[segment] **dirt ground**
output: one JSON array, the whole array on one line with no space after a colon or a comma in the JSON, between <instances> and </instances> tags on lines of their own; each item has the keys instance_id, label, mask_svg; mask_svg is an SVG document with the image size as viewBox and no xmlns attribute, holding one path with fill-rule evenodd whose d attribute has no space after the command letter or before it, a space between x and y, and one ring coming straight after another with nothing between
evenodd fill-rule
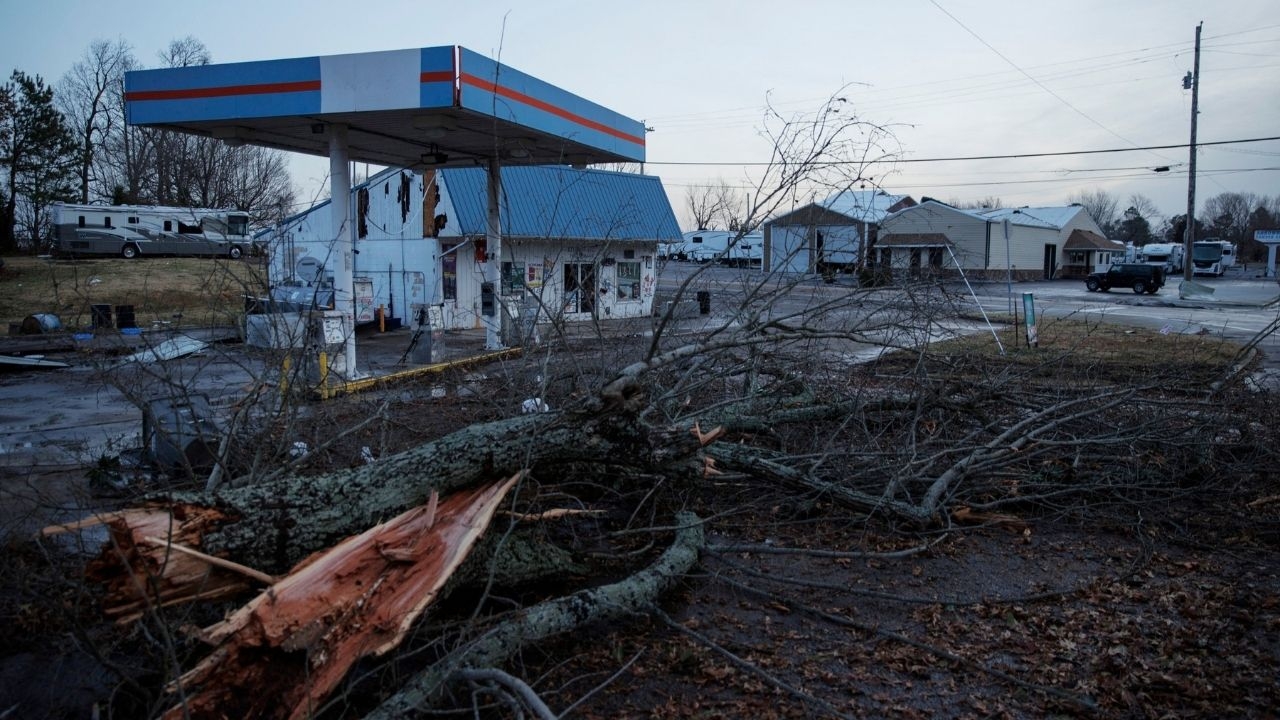
<instances>
[{"instance_id":1,"label":"dirt ground","mask_svg":"<svg viewBox=\"0 0 1280 720\"><path fill-rule=\"evenodd\" d=\"M953 527L927 531L853 518L820 500L801 505L750 478L730 477L684 496L686 507L709 519L708 547L696 572L655 610L630 622L587 630L528 651L512 666L556 711L587 718L851 717L964 718L1112 717L1116 718L1275 717L1280 704L1280 488L1273 473L1226 479L1159 507L1106 507L1091 515L1026 508L995 517L958 517ZM91 550L68 540L33 543L26 532L8 534L0 593L0 718L152 717L164 707L145 701L168 674L205 650L184 637L157 638L158 624L113 629L98 618L93 591L77 580ZM493 401L495 389L517 372L536 372L537 365L460 371L441 380L342 400L313 417L314 444L335 426L393 405L396 411L310 458L311 468L355 464L365 446L380 454L485 418L513 412ZM366 696L397 671L376 667L361 675L325 717L358 717ZM23 480L35 492L43 482L83 488L84 470ZM553 404L589 385L587 374L566 373L557 382ZM174 624L202 625L217 617L218 608L190 608ZM74 493L80 501L106 507L128 500ZM637 540L637 559L661 550L661 537L652 548ZM431 394L440 383L451 389L443 400ZM502 710L485 705L484 716L504 717ZM573 589L573 578L547 592Z\"/></svg>"}]
</instances>

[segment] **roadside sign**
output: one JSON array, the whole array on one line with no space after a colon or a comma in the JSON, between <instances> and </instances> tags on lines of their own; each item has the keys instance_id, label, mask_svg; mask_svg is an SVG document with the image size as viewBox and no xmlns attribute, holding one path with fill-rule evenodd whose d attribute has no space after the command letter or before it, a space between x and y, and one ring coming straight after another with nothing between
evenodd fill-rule
<instances>
[{"instance_id":1,"label":"roadside sign","mask_svg":"<svg viewBox=\"0 0 1280 720\"><path fill-rule=\"evenodd\" d=\"M1255 240L1264 244L1280 244L1280 229L1272 229L1264 230L1260 229L1255 231Z\"/></svg>"},{"instance_id":2,"label":"roadside sign","mask_svg":"<svg viewBox=\"0 0 1280 720\"><path fill-rule=\"evenodd\" d=\"M1022 294L1026 327L1026 336L1029 347L1038 347L1038 341L1033 294L1028 292Z\"/></svg>"}]
</instances>

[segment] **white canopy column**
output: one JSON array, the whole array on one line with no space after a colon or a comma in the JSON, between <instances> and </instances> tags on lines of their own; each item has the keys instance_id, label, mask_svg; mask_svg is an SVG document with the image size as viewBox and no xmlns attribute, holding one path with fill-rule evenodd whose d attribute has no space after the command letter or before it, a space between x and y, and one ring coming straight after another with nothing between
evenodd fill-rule
<instances>
[{"instance_id":1,"label":"white canopy column","mask_svg":"<svg viewBox=\"0 0 1280 720\"><path fill-rule=\"evenodd\" d=\"M356 364L354 289L354 265L352 231L350 216L351 181L349 171L349 156L346 125L330 123L327 127L329 143L331 214L335 236L330 265L333 269L335 309L343 312L344 355L343 373L348 380L357 377Z\"/></svg>"},{"instance_id":2,"label":"white canopy column","mask_svg":"<svg viewBox=\"0 0 1280 720\"><path fill-rule=\"evenodd\" d=\"M483 283L488 287L491 294L487 305L482 294L482 321L486 329L486 350L498 350L504 347L501 331L501 322L504 309L500 273L502 257L502 241L500 220L501 176L499 158L491 157L488 162L487 203L486 248L485 262L483 266Z\"/></svg>"}]
</instances>

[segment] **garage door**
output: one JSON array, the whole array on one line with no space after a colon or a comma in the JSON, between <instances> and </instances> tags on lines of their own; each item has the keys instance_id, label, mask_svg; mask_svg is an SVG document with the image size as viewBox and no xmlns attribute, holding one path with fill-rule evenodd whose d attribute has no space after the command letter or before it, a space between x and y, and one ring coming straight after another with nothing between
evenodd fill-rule
<instances>
[{"instance_id":1,"label":"garage door","mask_svg":"<svg viewBox=\"0 0 1280 720\"><path fill-rule=\"evenodd\" d=\"M771 234L770 268L775 271L805 273L809 268L809 253L805 227L773 227Z\"/></svg>"}]
</instances>

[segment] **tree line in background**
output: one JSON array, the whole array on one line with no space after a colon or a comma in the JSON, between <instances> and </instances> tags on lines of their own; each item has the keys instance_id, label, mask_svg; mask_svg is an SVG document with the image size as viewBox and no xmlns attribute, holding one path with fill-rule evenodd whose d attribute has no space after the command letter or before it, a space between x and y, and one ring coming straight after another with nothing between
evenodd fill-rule
<instances>
[{"instance_id":1,"label":"tree line in background","mask_svg":"<svg viewBox=\"0 0 1280 720\"><path fill-rule=\"evenodd\" d=\"M284 152L253 146L230 147L221 141L152 128L129 126L125 121L124 72L142 68L128 42L96 40L56 85L46 85L43 79L14 69L9 81L0 86L0 252L46 250L52 234L47 211L53 202L163 205L185 207L230 208L248 212L255 224L271 224L286 217L295 199ZM210 64L212 56L202 42L191 36L172 42L158 55L162 68Z\"/></svg>"},{"instance_id":2,"label":"tree line in background","mask_svg":"<svg viewBox=\"0 0 1280 720\"><path fill-rule=\"evenodd\" d=\"M1194 237L1198 239L1215 238L1235 243L1243 261L1263 261L1266 256L1266 248L1254 239L1255 230L1280 227L1280 195L1269 197L1252 193L1225 192L1208 198L1196 212ZM1124 211L1118 197L1101 190L1072 195L1071 202L1081 204L1109 238L1139 246L1152 242L1180 243L1184 240L1187 223L1186 213L1162 217L1151 200L1141 195L1131 195Z\"/></svg>"}]
</instances>

